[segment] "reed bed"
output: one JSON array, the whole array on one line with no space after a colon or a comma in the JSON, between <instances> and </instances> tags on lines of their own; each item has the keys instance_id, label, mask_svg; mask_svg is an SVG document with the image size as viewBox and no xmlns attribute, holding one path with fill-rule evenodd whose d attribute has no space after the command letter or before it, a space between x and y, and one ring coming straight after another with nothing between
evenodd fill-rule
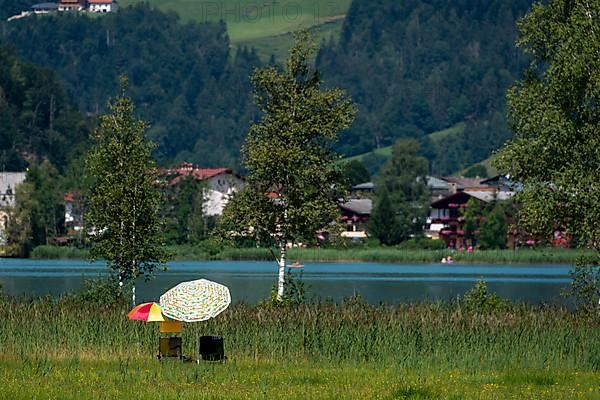
<instances>
[{"instance_id":1,"label":"reed bed","mask_svg":"<svg viewBox=\"0 0 600 400\"><path fill-rule=\"evenodd\" d=\"M81 301L76 295L61 298L21 299L0 297L0 374L1 398L14 399L258 399L479 399L597 399L600 393L597 383L600 372L600 332L598 319L557 308L514 305L490 312L469 311L460 304L411 304L396 306L370 306L356 297L339 304L325 302L278 308L236 303L212 321L185 325L183 333L184 353L197 357L198 336L207 334L224 336L227 363L202 363L160 362L152 360L158 349L158 324L127 320L127 305L104 305Z\"/></svg>"},{"instance_id":2,"label":"reed bed","mask_svg":"<svg viewBox=\"0 0 600 400\"><path fill-rule=\"evenodd\" d=\"M536 249L502 250L478 250L471 253L445 250L433 250L403 249L391 247L360 247L356 246L343 249L335 248L294 248L289 250L288 259L297 259L308 262L372 262L395 263L438 263L444 257L452 256L455 261L465 263L500 263L504 264L531 263L545 263L574 264L577 258L583 254L594 254L580 250L551 248ZM209 248L201 246L187 245L169 246L176 260L197 260L201 261L212 260L273 260L273 252L267 248L245 248L223 247ZM71 247L39 246L32 251L30 257L34 259L83 259L87 257L88 250Z\"/></svg>"},{"instance_id":3,"label":"reed bed","mask_svg":"<svg viewBox=\"0 0 600 400\"><path fill-rule=\"evenodd\" d=\"M35 259L83 259L87 258L88 254L88 250L75 247L71 246L62 246L42 245L34 248L30 254L30 258Z\"/></svg>"},{"instance_id":4,"label":"reed bed","mask_svg":"<svg viewBox=\"0 0 600 400\"><path fill-rule=\"evenodd\" d=\"M392 306L372 306L354 298L341 304L318 303L282 308L272 308L242 304L233 305L217 318L206 322L186 325L183 334L186 354L197 354L196 344L198 335L223 335L229 357L262 360L306 360L336 362L375 362L402 368L434 366L441 369L504 368L518 366L525 368L555 368L600 371L600 332L598 320L554 307L533 308L529 306L512 306L506 310L487 313L468 311L455 304L419 304ZM72 300L44 298L36 300L4 299L0 305L0 342L4 355L94 358L109 358L117 356L151 357L157 349L158 328L156 324L130 321L126 318L127 306L107 307L90 304L78 304Z\"/></svg>"},{"instance_id":5,"label":"reed bed","mask_svg":"<svg viewBox=\"0 0 600 400\"><path fill-rule=\"evenodd\" d=\"M592 254L580 250L562 249L521 249L516 251L510 250L478 250L471 253L446 250L424 250L402 249L387 247L376 247L374 248L350 248L346 249L318 248L294 248L289 250L288 259L297 259L309 262L327 262L346 261L396 263L439 263L442 258L452 256L455 261L465 263L500 263L504 264L533 263L546 263L573 264L581 254ZM273 255L268 249L256 248L225 248L218 254L217 258L227 260L268 260L273 259Z\"/></svg>"}]
</instances>

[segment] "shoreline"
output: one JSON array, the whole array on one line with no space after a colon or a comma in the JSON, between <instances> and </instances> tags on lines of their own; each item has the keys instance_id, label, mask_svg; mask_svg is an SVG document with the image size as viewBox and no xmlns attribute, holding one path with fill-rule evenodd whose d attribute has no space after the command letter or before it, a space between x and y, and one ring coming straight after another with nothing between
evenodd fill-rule
<instances>
[{"instance_id":1,"label":"shoreline","mask_svg":"<svg viewBox=\"0 0 600 400\"><path fill-rule=\"evenodd\" d=\"M590 250L550 248L536 249L502 250L477 250L472 253L446 250L414 250L383 247L374 247L370 248L349 248L345 249L327 248L293 248L288 250L287 258L290 263L295 261L308 262L328 262L359 263L363 262L439 264L444 257L452 256L454 263L467 264L481 263L492 264L574 264L578 258L584 255L591 256L596 253ZM183 245L168 247L175 255L172 261L275 261L268 248L237 248L227 247L216 249L205 249L200 246ZM39 246L33 250L28 259L35 260L85 260L88 254L87 250L73 247Z\"/></svg>"}]
</instances>

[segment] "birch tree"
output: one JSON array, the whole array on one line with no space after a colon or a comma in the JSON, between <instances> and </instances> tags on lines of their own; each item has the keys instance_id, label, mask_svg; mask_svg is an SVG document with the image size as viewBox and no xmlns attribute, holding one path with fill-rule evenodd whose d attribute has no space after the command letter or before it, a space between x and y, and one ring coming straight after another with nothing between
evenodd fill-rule
<instances>
[{"instance_id":1,"label":"birch tree","mask_svg":"<svg viewBox=\"0 0 600 400\"><path fill-rule=\"evenodd\" d=\"M498 167L524 186L515 199L522 206L518 213L518 222L528 232L547 237L557 230L572 238L581 246L595 248L598 258L580 261L574 275L574 284L580 278L589 283L585 302L598 304L600 292L600 135L600 0L551 0L546 3L536 3L518 25L520 33L518 44L532 59L524 79L516 83L507 94L511 123L516 135L500 152L497 162Z\"/></svg>"},{"instance_id":2,"label":"birch tree","mask_svg":"<svg viewBox=\"0 0 600 400\"><path fill-rule=\"evenodd\" d=\"M309 242L314 240L316 231L325 227L338 216L339 184L342 173L335 162L338 158L333 148L340 131L350 126L355 116L355 106L341 89L323 89L319 72L311 66L316 47L314 39L306 30L295 33L295 42L282 70L274 66L255 70L252 77L255 101L262 113L261 120L251 126L242 152L244 165L248 171L246 188L230 201L224 213L223 228L228 232L235 232L253 236L261 243L270 243L278 247L278 266L277 299L283 299L285 283L286 250L292 242Z\"/></svg>"},{"instance_id":3,"label":"birch tree","mask_svg":"<svg viewBox=\"0 0 600 400\"><path fill-rule=\"evenodd\" d=\"M100 117L100 126L92 134L95 144L88 154L86 161L86 172L93 182L90 191L86 226L92 237L93 246L91 253L92 259L104 258L111 270L117 274L121 287L125 283L133 283L132 299L135 305L135 279L142 275L149 279L157 268L164 267L169 255L164 245L159 217L160 193L156 185L157 180L155 163L151 157L152 143L146 140L145 133L147 126L145 122L135 117L133 101L125 94L126 81L122 80L122 94L109 102L109 113Z\"/></svg>"}]
</instances>

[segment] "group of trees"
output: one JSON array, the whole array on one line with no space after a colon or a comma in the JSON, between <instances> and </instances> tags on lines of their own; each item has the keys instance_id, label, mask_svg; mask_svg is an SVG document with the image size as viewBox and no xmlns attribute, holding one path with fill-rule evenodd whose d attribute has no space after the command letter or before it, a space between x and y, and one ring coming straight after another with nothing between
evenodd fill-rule
<instances>
[{"instance_id":1,"label":"group of trees","mask_svg":"<svg viewBox=\"0 0 600 400\"><path fill-rule=\"evenodd\" d=\"M507 245L507 231L510 223L514 223L513 214L513 207L514 203L510 200L496 201L485 204L472 198L467 204L467 208L463 210L462 215L464 219L464 231L465 239L470 240L471 243L479 245L481 249L504 249Z\"/></svg>"},{"instance_id":2,"label":"group of trees","mask_svg":"<svg viewBox=\"0 0 600 400\"><path fill-rule=\"evenodd\" d=\"M406 240L413 235L421 233L429 209L430 193L426 183L426 177L428 173L428 162L420 153L419 143L413 139L403 139L396 142L393 147L393 153L391 159L384 164L376 181L376 199L369 223L369 232L382 243L388 245L394 245Z\"/></svg>"},{"instance_id":3,"label":"group of trees","mask_svg":"<svg viewBox=\"0 0 600 400\"><path fill-rule=\"evenodd\" d=\"M52 15L34 16L4 24L0 40L13 45L20 56L31 62L53 69L62 80L71 99L80 111L93 115L105 112L108 99L116 93L118 77L124 75L130 77L129 94L137 105L140 116L149 123L148 135L158 145L152 153L161 165L186 161L204 165L222 165L234 168L239 166L241 144L251 122L258 117L252 101L249 77L254 68L260 65L260 60L253 50L241 48L232 55L225 23L194 23L182 24L176 14L163 12L146 4L140 3L103 16L80 13L59 13Z\"/></svg>"},{"instance_id":4,"label":"group of trees","mask_svg":"<svg viewBox=\"0 0 600 400\"><path fill-rule=\"evenodd\" d=\"M495 0L490 2L425 0L409 2L379 0L368 2L354 1L347 15L339 42L324 43L318 51L317 64L331 86L346 88L360 110L356 122L341 135L335 150L344 155L357 154L394 143L399 138L418 138L432 169L441 174L451 173L485 158L511 135L504 117L505 106L504 93L526 64L526 58L516 51L513 44L516 37L515 20L530 7L531 0ZM96 114L103 112L108 97L116 91L116 78L120 75L130 76L130 93L142 117L150 123L149 135L159 146L153 152L159 163L186 161L238 168L241 160L239 150L250 125L260 117L252 102L250 76L253 68L262 65L253 50L241 49L231 55L225 23L182 24L176 14L162 12L145 4L138 4L101 17L68 13L27 18L3 24L4 39L29 61L52 68L62 79L80 111ZM441 144L426 139L426 134L464 122L467 126L460 134Z\"/></svg>"},{"instance_id":5,"label":"group of trees","mask_svg":"<svg viewBox=\"0 0 600 400\"><path fill-rule=\"evenodd\" d=\"M434 0L412 1L376 0L352 2L345 21L340 41L326 43L320 50L317 63L331 85L345 87L358 104L360 112L356 121L347 133L342 134L339 148L342 153L353 155L392 144L399 138L416 138L421 140L421 146L430 161L430 168L440 174L450 174L485 158L511 135L504 117L505 106L504 93L520 74L528 59L515 49L514 42L517 36L514 22L528 10L532 0L497 0L482 2L467 0L454 1ZM467 124L463 132L438 144L426 139L426 134L447 128L463 121Z\"/></svg>"},{"instance_id":6,"label":"group of trees","mask_svg":"<svg viewBox=\"0 0 600 400\"><path fill-rule=\"evenodd\" d=\"M63 90L61 84L53 72L20 60L11 50L4 46L0 46L0 165L4 171L23 171L29 164L41 163L46 159L62 171L70 159L83 153L91 129L92 123L73 108Z\"/></svg>"}]
</instances>

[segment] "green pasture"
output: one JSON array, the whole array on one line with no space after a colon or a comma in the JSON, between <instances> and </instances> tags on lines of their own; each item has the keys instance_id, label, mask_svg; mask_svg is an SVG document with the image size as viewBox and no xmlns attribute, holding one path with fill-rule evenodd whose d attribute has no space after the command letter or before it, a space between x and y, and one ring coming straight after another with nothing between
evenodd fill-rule
<instances>
[{"instance_id":1,"label":"green pasture","mask_svg":"<svg viewBox=\"0 0 600 400\"><path fill-rule=\"evenodd\" d=\"M207 334L223 335L228 359L225 363L162 361L155 360L159 334L157 324L126 320L127 306L82 303L73 297L59 300L43 299L31 300L4 298L0 301L0 344L3 350L0 356L0 398L15 399L129 399L518 399L597 399L600 395L597 383L600 376L600 332L597 319L558 308L534 308L516 305L490 312L463 309L459 304L420 304L392 306L371 306L354 297L341 304L324 303L275 308L235 304L215 319L202 323L185 325L183 335L184 353L197 358L197 336Z\"/></svg>"},{"instance_id":2,"label":"green pasture","mask_svg":"<svg viewBox=\"0 0 600 400\"><path fill-rule=\"evenodd\" d=\"M274 1L234 0L144 0L148 3L166 11L174 11L179 14L182 22L194 21L198 22L215 21L223 20L227 25L230 38L234 44L281 35L291 32L301 27L309 27L322 24L343 18L350 5L351 0L284 0ZM118 3L123 7L139 2L141 0L123 0Z\"/></svg>"},{"instance_id":3,"label":"green pasture","mask_svg":"<svg viewBox=\"0 0 600 400\"><path fill-rule=\"evenodd\" d=\"M433 132L428 135L430 139L436 143L439 143L440 141L461 133L463 132L466 126L465 123L459 123L451 127L439 131ZM358 160L361 161L365 157L371 154L374 154L379 156L388 157L392 156L392 145L380 148L379 148L369 152L346 158L343 160L346 161Z\"/></svg>"}]
</instances>

